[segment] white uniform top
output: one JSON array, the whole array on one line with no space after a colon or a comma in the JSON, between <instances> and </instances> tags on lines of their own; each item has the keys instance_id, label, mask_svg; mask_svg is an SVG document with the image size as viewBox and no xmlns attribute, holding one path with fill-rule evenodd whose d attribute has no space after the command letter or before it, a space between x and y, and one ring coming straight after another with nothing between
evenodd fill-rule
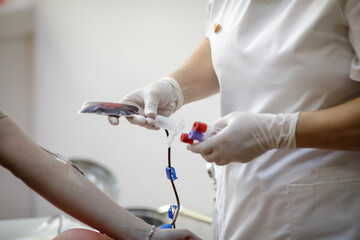
<instances>
[{"instance_id":1,"label":"white uniform top","mask_svg":"<svg viewBox=\"0 0 360 240\"><path fill-rule=\"evenodd\" d=\"M210 0L208 21L206 33L211 45L213 63L220 85L222 116L234 111L247 111L257 113L275 113L319 110L338 105L360 96L360 0ZM218 186L216 209L219 216L213 220L216 231L215 239L272 239L360 239L360 152L332 151L313 149L299 149L295 150L271 150L248 164L232 163L215 169ZM220 24L220 30L214 34L214 27L216 23Z\"/></svg>"}]
</instances>

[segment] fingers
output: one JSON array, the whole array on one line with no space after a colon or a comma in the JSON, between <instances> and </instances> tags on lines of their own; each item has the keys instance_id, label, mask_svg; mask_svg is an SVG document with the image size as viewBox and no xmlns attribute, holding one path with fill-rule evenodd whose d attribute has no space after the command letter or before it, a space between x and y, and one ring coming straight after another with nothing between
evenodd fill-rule
<instances>
[{"instance_id":1,"label":"fingers","mask_svg":"<svg viewBox=\"0 0 360 240\"><path fill-rule=\"evenodd\" d=\"M225 128L228 124L228 115L226 116L221 118L216 121L213 125L215 127L221 128L221 129Z\"/></svg>"},{"instance_id":2,"label":"fingers","mask_svg":"<svg viewBox=\"0 0 360 240\"><path fill-rule=\"evenodd\" d=\"M144 98L145 107L144 108L144 112L145 116L150 118L154 118L156 117L159 104L160 99L157 97L150 96L146 95Z\"/></svg>"},{"instance_id":3,"label":"fingers","mask_svg":"<svg viewBox=\"0 0 360 240\"><path fill-rule=\"evenodd\" d=\"M203 143L198 143L200 144L188 145L188 150L189 150L195 153L199 153L207 162L214 163L220 166L225 165L228 163L224 160L226 160L223 155L220 148L206 148L202 150L198 148L200 146L196 146L201 144Z\"/></svg>"},{"instance_id":4,"label":"fingers","mask_svg":"<svg viewBox=\"0 0 360 240\"><path fill-rule=\"evenodd\" d=\"M125 118L131 123L137 125L153 130L157 130L159 129L154 123L154 119L145 117L146 116L138 115L133 115L135 116L127 117Z\"/></svg>"},{"instance_id":5,"label":"fingers","mask_svg":"<svg viewBox=\"0 0 360 240\"><path fill-rule=\"evenodd\" d=\"M218 145L216 139L215 140L210 138L203 142L196 144L186 146L188 150L194 152L192 153L197 153L201 155L207 162L213 162L217 164L218 165L223 165L221 161L222 160Z\"/></svg>"},{"instance_id":6,"label":"fingers","mask_svg":"<svg viewBox=\"0 0 360 240\"><path fill-rule=\"evenodd\" d=\"M135 116L127 117L126 118L130 123L142 126L146 124L146 120L145 116L139 115L133 115Z\"/></svg>"},{"instance_id":7,"label":"fingers","mask_svg":"<svg viewBox=\"0 0 360 240\"><path fill-rule=\"evenodd\" d=\"M160 129L154 125L154 118L156 118L159 101L158 99L151 96L145 95L143 98L143 105L145 105L143 110L138 104L137 107L139 108L139 112L141 115L136 115L130 116L126 118L130 123L141 126L146 128L155 130ZM143 116L144 113L145 116Z\"/></svg>"},{"instance_id":8,"label":"fingers","mask_svg":"<svg viewBox=\"0 0 360 240\"><path fill-rule=\"evenodd\" d=\"M210 139L207 139L209 140L199 143L186 146L188 147L186 148L194 153L197 153L205 156L210 154L214 151L213 148L208 142L210 142Z\"/></svg>"},{"instance_id":9,"label":"fingers","mask_svg":"<svg viewBox=\"0 0 360 240\"><path fill-rule=\"evenodd\" d=\"M108 120L110 124L115 126L119 124L119 117L117 116L108 116Z\"/></svg>"},{"instance_id":10,"label":"fingers","mask_svg":"<svg viewBox=\"0 0 360 240\"><path fill-rule=\"evenodd\" d=\"M136 115L127 117L126 118L130 123L144 127L145 127L149 129L156 130L160 129L154 124L154 119L140 115ZM115 126L119 124L119 117L117 116L108 116L108 120L110 124Z\"/></svg>"}]
</instances>

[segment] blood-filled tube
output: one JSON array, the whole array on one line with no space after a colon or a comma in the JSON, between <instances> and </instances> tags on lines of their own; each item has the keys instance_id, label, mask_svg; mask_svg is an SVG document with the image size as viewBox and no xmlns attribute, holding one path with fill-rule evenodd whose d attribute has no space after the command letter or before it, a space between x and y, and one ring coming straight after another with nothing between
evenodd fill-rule
<instances>
[{"instance_id":1,"label":"blood-filled tube","mask_svg":"<svg viewBox=\"0 0 360 240\"><path fill-rule=\"evenodd\" d=\"M212 136L219 132L222 129L220 128L211 126L201 122L194 122L192 129L195 131L203 133L205 135L210 135Z\"/></svg>"},{"instance_id":2,"label":"blood-filled tube","mask_svg":"<svg viewBox=\"0 0 360 240\"><path fill-rule=\"evenodd\" d=\"M212 136L216 135L221 129L216 127L210 126L204 123L198 122L194 122L193 126L189 133L190 134L183 133L181 136L180 141L185 142L183 143L193 144L194 141L201 142Z\"/></svg>"}]
</instances>

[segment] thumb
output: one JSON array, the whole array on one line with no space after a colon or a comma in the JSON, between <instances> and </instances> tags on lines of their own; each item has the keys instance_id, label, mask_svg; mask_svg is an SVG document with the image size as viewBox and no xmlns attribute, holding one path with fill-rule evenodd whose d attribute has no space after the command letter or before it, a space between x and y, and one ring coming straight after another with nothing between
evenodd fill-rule
<instances>
[{"instance_id":1,"label":"thumb","mask_svg":"<svg viewBox=\"0 0 360 240\"><path fill-rule=\"evenodd\" d=\"M223 129L224 128L228 125L228 117L226 116L224 117L223 117L217 120L213 125L215 127Z\"/></svg>"}]
</instances>

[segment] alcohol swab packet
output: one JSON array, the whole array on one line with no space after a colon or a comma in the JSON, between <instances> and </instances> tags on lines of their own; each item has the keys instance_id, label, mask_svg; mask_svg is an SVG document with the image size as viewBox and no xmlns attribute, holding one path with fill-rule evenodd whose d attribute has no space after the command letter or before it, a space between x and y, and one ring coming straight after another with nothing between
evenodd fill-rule
<instances>
[{"instance_id":1,"label":"alcohol swab packet","mask_svg":"<svg viewBox=\"0 0 360 240\"><path fill-rule=\"evenodd\" d=\"M86 101L81 108L78 113L89 113L107 116L116 116L132 117L140 115L144 117L143 109L140 108L134 105L118 103L108 102L92 102ZM166 117L159 115L157 115L154 120L155 126L165 129L169 131L169 135L167 141L168 147L170 147L174 139L174 137L182 131L184 127L183 120L176 120Z\"/></svg>"},{"instance_id":2,"label":"alcohol swab packet","mask_svg":"<svg viewBox=\"0 0 360 240\"><path fill-rule=\"evenodd\" d=\"M93 113L101 115L110 116L123 116L128 117L136 115L142 115L142 113L138 107L137 106L125 104L108 102L92 102L86 101L82 106L78 113Z\"/></svg>"}]
</instances>

